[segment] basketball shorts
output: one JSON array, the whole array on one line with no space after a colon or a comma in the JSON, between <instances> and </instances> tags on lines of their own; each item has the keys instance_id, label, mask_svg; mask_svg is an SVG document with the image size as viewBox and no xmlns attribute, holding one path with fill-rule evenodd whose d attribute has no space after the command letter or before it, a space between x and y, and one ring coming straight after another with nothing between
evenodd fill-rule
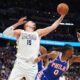
<instances>
[{"instance_id":1,"label":"basketball shorts","mask_svg":"<svg viewBox=\"0 0 80 80\"><path fill-rule=\"evenodd\" d=\"M40 71L37 75L35 80L59 80L59 78L55 78L53 79L54 78L48 79L47 76L44 76L46 75L42 72L44 71Z\"/></svg>"},{"instance_id":2,"label":"basketball shorts","mask_svg":"<svg viewBox=\"0 0 80 80\"><path fill-rule=\"evenodd\" d=\"M38 71L38 69L37 64L34 64L30 62L26 62L25 60L17 59L15 62L14 66L8 80L24 80L23 78L25 78L25 80L30 80L35 80L36 75Z\"/></svg>"},{"instance_id":3,"label":"basketball shorts","mask_svg":"<svg viewBox=\"0 0 80 80\"><path fill-rule=\"evenodd\" d=\"M37 75L35 79L36 80L49 80L47 78L41 70Z\"/></svg>"}]
</instances>

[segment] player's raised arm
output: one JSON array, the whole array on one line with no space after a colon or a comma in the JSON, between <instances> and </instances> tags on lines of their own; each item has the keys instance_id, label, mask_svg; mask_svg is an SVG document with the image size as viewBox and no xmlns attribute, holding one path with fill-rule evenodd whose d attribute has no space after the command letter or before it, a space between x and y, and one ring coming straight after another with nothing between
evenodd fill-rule
<instances>
[{"instance_id":1,"label":"player's raised arm","mask_svg":"<svg viewBox=\"0 0 80 80\"><path fill-rule=\"evenodd\" d=\"M25 22L26 18L27 17L22 17L24 18L20 18L18 21L18 22L4 30L3 33L3 35L5 35L13 37L13 36L17 37L20 33L20 29L15 30L17 27L25 23L26 21Z\"/></svg>"},{"instance_id":2,"label":"player's raised arm","mask_svg":"<svg viewBox=\"0 0 80 80\"><path fill-rule=\"evenodd\" d=\"M42 37L47 35L48 34L52 31L56 29L62 21L64 17L64 15L61 15L59 19L58 19L50 26L43 29L41 29L37 30L37 31L40 37L41 36Z\"/></svg>"},{"instance_id":3,"label":"player's raised arm","mask_svg":"<svg viewBox=\"0 0 80 80\"><path fill-rule=\"evenodd\" d=\"M80 64L80 56L73 56L72 59L69 60L70 65L74 63L79 62Z\"/></svg>"}]
</instances>

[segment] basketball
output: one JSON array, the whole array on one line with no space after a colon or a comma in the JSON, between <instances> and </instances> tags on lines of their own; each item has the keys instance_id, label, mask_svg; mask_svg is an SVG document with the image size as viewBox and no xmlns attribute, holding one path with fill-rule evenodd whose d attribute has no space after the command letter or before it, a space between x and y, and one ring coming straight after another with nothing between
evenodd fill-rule
<instances>
[{"instance_id":1,"label":"basketball","mask_svg":"<svg viewBox=\"0 0 80 80\"><path fill-rule=\"evenodd\" d=\"M58 14L62 15L66 15L67 14L69 10L69 6L65 3L61 3L57 6L57 10Z\"/></svg>"}]
</instances>

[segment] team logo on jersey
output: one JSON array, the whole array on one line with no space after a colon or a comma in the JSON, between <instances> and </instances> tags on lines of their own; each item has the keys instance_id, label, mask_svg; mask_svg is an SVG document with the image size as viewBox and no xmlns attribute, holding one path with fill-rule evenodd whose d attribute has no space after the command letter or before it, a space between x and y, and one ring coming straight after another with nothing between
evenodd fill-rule
<instances>
[{"instance_id":1,"label":"team logo on jersey","mask_svg":"<svg viewBox=\"0 0 80 80\"><path fill-rule=\"evenodd\" d=\"M33 34L27 34L23 33L22 35L22 39L27 39L32 40L36 40L36 36Z\"/></svg>"},{"instance_id":2,"label":"team logo on jersey","mask_svg":"<svg viewBox=\"0 0 80 80\"><path fill-rule=\"evenodd\" d=\"M53 63L51 66L62 71L66 71L66 67L62 65L57 63Z\"/></svg>"}]
</instances>

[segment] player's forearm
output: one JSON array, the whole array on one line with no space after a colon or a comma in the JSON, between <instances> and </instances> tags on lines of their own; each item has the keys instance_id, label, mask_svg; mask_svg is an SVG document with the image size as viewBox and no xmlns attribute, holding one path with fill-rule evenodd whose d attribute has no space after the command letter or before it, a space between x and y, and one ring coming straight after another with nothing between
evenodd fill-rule
<instances>
[{"instance_id":1,"label":"player's forearm","mask_svg":"<svg viewBox=\"0 0 80 80\"><path fill-rule=\"evenodd\" d=\"M45 58L48 58L48 54L44 54L46 55L42 55L35 59L34 62L35 63L37 63Z\"/></svg>"},{"instance_id":2,"label":"player's forearm","mask_svg":"<svg viewBox=\"0 0 80 80\"><path fill-rule=\"evenodd\" d=\"M38 33L41 37L45 36L57 28L62 21L64 17L65 16L62 16L57 20L50 26L46 28L42 29L41 29L37 31Z\"/></svg>"},{"instance_id":3,"label":"player's forearm","mask_svg":"<svg viewBox=\"0 0 80 80\"><path fill-rule=\"evenodd\" d=\"M72 59L69 60L69 64L72 65L74 63L79 62L80 64L80 56L73 56Z\"/></svg>"},{"instance_id":4,"label":"player's forearm","mask_svg":"<svg viewBox=\"0 0 80 80\"><path fill-rule=\"evenodd\" d=\"M13 36L14 32L13 34L14 30L15 29L20 25L17 23L15 23L15 24L9 27L3 31L3 34L9 36Z\"/></svg>"},{"instance_id":5,"label":"player's forearm","mask_svg":"<svg viewBox=\"0 0 80 80\"><path fill-rule=\"evenodd\" d=\"M45 55L41 55L40 58L39 56L40 60L42 60L49 57L49 55L47 54L43 54Z\"/></svg>"},{"instance_id":6,"label":"player's forearm","mask_svg":"<svg viewBox=\"0 0 80 80\"><path fill-rule=\"evenodd\" d=\"M64 18L64 15L63 15L51 25L51 29L54 30L58 27Z\"/></svg>"},{"instance_id":7,"label":"player's forearm","mask_svg":"<svg viewBox=\"0 0 80 80\"><path fill-rule=\"evenodd\" d=\"M57 55L56 53L52 52L45 54L40 56L39 59L39 60L50 59L55 59Z\"/></svg>"},{"instance_id":8,"label":"player's forearm","mask_svg":"<svg viewBox=\"0 0 80 80\"><path fill-rule=\"evenodd\" d=\"M14 29L15 29L21 25L21 24L17 22L18 23L16 23L12 25Z\"/></svg>"},{"instance_id":9,"label":"player's forearm","mask_svg":"<svg viewBox=\"0 0 80 80\"><path fill-rule=\"evenodd\" d=\"M73 62L80 62L80 56L75 56Z\"/></svg>"}]
</instances>

